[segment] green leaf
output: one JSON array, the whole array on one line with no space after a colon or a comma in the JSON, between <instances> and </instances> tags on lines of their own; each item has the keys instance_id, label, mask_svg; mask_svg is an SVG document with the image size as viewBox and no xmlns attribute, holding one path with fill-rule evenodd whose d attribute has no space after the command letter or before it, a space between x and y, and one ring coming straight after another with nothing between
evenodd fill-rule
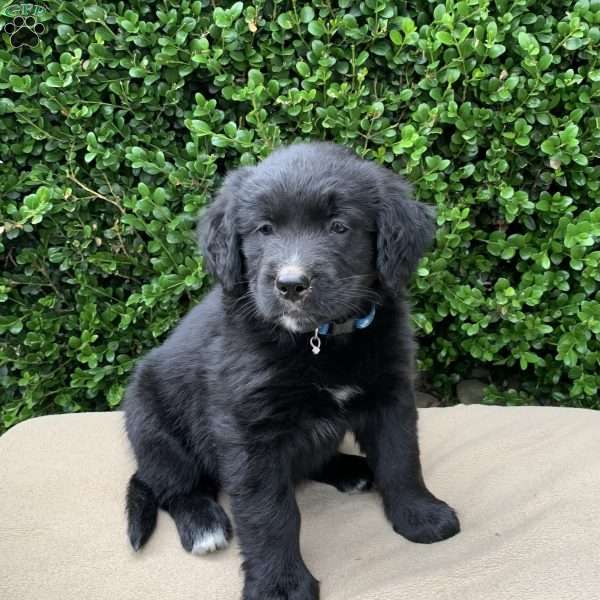
<instances>
[{"instance_id":1,"label":"green leaf","mask_svg":"<svg viewBox=\"0 0 600 600\"><path fill-rule=\"evenodd\" d=\"M11 74L8 79L9 84L12 90L18 93L24 93L28 91L31 87L32 80L30 75L26 75L22 76Z\"/></svg>"},{"instance_id":2,"label":"green leaf","mask_svg":"<svg viewBox=\"0 0 600 600\"><path fill-rule=\"evenodd\" d=\"M554 155L557 151L560 144L560 141L554 136L544 141L541 145L541 150L545 153L550 155Z\"/></svg>"},{"instance_id":3,"label":"green leaf","mask_svg":"<svg viewBox=\"0 0 600 600\"><path fill-rule=\"evenodd\" d=\"M455 45L455 41L451 34L447 32L443 31L441 31L436 33L436 39L442 43L446 45L451 46Z\"/></svg>"},{"instance_id":4,"label":"green leaf","mask_svg":"<svg viewBox=\"0 0 600 600\"><path fill-rule=\"evenodd\" d=\"M232 20L233 21L234 21L239 18L242 13L244 7L244 3L240 1L238 1L233 4L229 9L229 13Z\"/></svg>"},{"instance_id":5,"label":"green leaf","mask_svg":"<svg viewBox=\"0 0 600 600\"><path fill-rule=\"evenodd\" d=\"M310 69L308 65L304 62L303 61L299 61L296 65L296 69L301 76L306 78L310 76Z\"/></svg>"},{"instance_id":6,"label":"green leaf","mask_svg":"<svg viewBox=\"0 0 600 600\"><path fill-rule=\"evenodd\" d=\"M260 71L256 69L250 69L248 73L248 82L251 86L255 87L264 83L264 77Z\"/></svg>"},{"instance_id":7,"label":"green leaf","mask_svg":"<svg viewBox=\"0 0 600 600\"><path fill-rule=\"evenodd\" d=\"M324 27L320 21L311 21L308 26L308 31L314 36L318 38L322 37L324 35L325 31Z\"/></svg>"},{"instance_id":8,"label":"green leaf","mask_svg":"<svg viewBox=\"0 0 600 600\"><path fill-rule=\"evenodd\" d=\"M300 21L304 23L309 23L314 20L315 14L315 13L312 7L308 5L307 5L303 7L302 8L300 12Z\"/></svg>"},{"instance_id":9,"label":"green leaf","mask_svg":"<svg viewBox=\"0 0 600 600\"><path fill-rule=\"evenodd\" d=\"M293 28L294 24L292 18L292 13L287 12L279 15L277 19L278 25L283 29L288 30Z\"/></svg>"},{"instance_id":10,"label":"green leaf","mask_svg":"<svg viewBox=\"0 0 600 600\"><path fill-rule=\"evenodd\" d=\"M519 44L522 48L527 49L531 46L532 42L532 36L526 32L523 31L518 34L518 40Z\"/></svg>"},{"instance_id":11,"label":"green leaf","mask_svg":"<svg viewBox=\"0 0 600 600\"><path fill-rule=\"evenodd\" d=\"M458 80L461 74L459 69L457 68L449 68L446 72L446 76L448 83L452 83Z\"/></svg>"},{"instance_id":12,"label":"green leaf","mask_svg":"<svg viewBox=\"0 0 600 600\"><path fill-rule=\"evenodd\" d=\"M398 46L402 45L403 41L401 33L397 30L391 30L389 33L390 41L391 39L392 43Z\"/></svg>"},{"instance_id":13,"label":"green leaf","mask_svg":"<svg viewBox=\"0 0 600 600\"><path fill-rule=\"evenodd\" d=\"M572 51L580 48L583 46L584 42L582 39L574 37L570 37L565 41L564 45L567 49Z\"/></svg>"},{"instance_id":14,"label":"green leaf","mask_svg":"<svg viewBox=\"0 0 600 600\"><path fill-rule=\"evenodd\" d=\"M85 17L88 19L102 22L106 22L106 12L104 8L100 6L96 5L90 6L85 6L83 10Z\"/></svg>"},{"instance_id":15,"label":"green leaf","mask_svg":"<svg viewBox=\"0 0 600 600\"><path fill-rule=\"evenodd\" d=\"M62 88L64 85L64 81L62 80L58 77L53 76L49 76L45 81L46 85L50 87L58 88Z\"/></svg>"},{"instance_id":16,"label":"green leaf","mask_svg":"<svg viewBox=\"0 0 600 600\"><path fill-rule=\"evenodd\" d=\"M489 48L488 52L488 56L489 55L491 59L495 59L505 53L506 49L505 45L499 44L494 44Z\"/></svg>"}]
</instances>

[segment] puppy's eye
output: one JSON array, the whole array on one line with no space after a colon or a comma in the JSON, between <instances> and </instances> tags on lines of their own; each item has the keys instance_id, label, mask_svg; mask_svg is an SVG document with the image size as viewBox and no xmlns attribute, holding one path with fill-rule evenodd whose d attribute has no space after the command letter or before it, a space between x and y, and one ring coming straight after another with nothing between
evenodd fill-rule
<instances>
[{"instance_id":1,"label":"puppy's eye","mask_svg":"<svg viewBox=\"0 0 600 600\"><path fill-rule=\"evenodd\" d=\"M339 234L343 234L349 230L349 227L343 223L339 221L333 221L331 224L330 228L331 232Z\"/></svg>"},{"instance_id":2,"label":"puppy's eye","mask_svg":"<svg viewBox=\"0 0 600 600\"><path fill-rule=\"evenodd\" d=\"M272 225L269 223L263 223L263 224L259 226L257 230L260 234L265 235L269 235L273 234L274 230Z\"/></svg>"}]
</instances>

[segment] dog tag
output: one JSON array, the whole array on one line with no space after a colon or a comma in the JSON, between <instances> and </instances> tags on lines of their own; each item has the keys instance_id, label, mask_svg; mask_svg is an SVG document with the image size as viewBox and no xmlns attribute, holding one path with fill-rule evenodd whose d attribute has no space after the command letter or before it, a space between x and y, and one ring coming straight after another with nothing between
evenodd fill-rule
<instances>
[{"instance_id":1,"label":"dog tag","mask_svg":"<svg viewBox=\"0 0 600 600\"><path fill-rule=\"evenodd\" d=\"M312 336L309 341L312 351L313 355L317 355L320 353L321 341L319 335L319 329L317 328Z\"/></svg>"}]
</instances>

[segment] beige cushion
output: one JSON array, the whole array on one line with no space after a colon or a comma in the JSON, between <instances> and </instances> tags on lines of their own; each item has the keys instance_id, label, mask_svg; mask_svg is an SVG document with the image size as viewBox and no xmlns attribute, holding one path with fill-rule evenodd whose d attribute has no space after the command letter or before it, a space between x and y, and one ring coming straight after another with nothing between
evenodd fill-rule
<instances>
[{"instance_id":1,"label":"beige cushion","mask_svg":"<svg viewBox=\"0 0 600 600\"><path fill-rule=\"evenodd\" d=\"M425 476L433 492L457 508L464 530L455 538L433 545L415 545L395 534L384 518L377 494L345 495L323 484L309 483L297 492L302 515L301 544L305 561L320 582L322 600L455 600L486 599L595 600L600 598L600 412L564 408L459 406L421 409L421 441ZM20 424L0 438L0 598L4 600L238 600L241 587L240 558L236 543L223 552L205 557L190 556L181 548L173 522L166 513L160 512L157 529L147 546L137 555L130 549L125 533L124 490L134 467L120 412L42 417Z\"/></svg>"}]
</instances>

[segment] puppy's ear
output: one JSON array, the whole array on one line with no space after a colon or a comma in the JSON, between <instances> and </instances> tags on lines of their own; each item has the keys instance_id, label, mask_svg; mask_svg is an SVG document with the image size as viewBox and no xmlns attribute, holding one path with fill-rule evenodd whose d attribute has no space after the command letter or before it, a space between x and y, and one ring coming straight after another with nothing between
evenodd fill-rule
<instances>
[{"instance_id":1,"label":"puppy's ear","mask_svg":"<svg viewBox=\"0 0 600 600\"><path fill-rule=\"evenodd\" d=\"M219 280L226 292L231 293L242 280L242 260L239 236L236 226L236 210L238 198L244 181L252 169L243 167L229 173L225 178L221 187L215 199L201 218L197 228L200 248L204 258L205 269Z\"/></svg>"},{"instance_id":2,"label":"puppy's ear","mask_svg":"<svg viewBox=\"0 0 600 600\"><path fill-rule=\"evenodd\" d=\"M430 245L435 235L435 208L413 200L410 186L398 175L388 172L385 183L382 188L377 218L377 268L384 286L396 293L405 286L416 269L418 262Z\"/></svg>"}]
</instances>

